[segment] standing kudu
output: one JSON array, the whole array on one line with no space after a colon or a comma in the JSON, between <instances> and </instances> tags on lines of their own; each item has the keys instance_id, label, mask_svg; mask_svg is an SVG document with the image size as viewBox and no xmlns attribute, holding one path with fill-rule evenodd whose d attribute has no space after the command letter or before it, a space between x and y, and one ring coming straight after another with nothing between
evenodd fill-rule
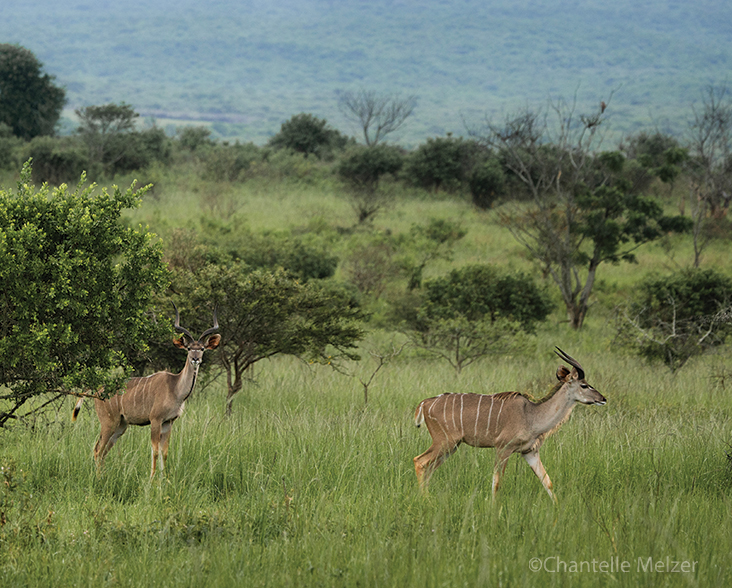
<instances>
[{"instance_id":1,"label":"standing kudu","mask_svg":"<svg viewBox=\"0 0 732 588\"><path fill-rule=\"evenodd\" d=\"M154 476L162 443L162 471L167 459L172 424L183 412L185 402L192 392L196 381L204 350L213 350L219 345L221 336L213 333L218 330L217 316L214 310L214 326L206 331L197 339L186 329L179 324L179 314L176 307L175 330L184 335L173 342L177 347L187 350L188 354L185 366L179 374L163 371L154 373L146 377L132 378L126 383L126 392L106 399L95 398L95 407L101 426L101 432L94 449L94 458L98 468L102 466L105 456L130 425L151 426L152 457L151 480ZM76 404L73 411L72 420L76 420L83 400L83 396Z\"/></svg>"},{"instance_id":2,"label":"standing kudu","mask_svg":"<svg viewBox=\"0 0 732 588\"><path fill-rule=\"evenodd\" d=\"M546 438L554 432L568 419L575 404L604 405L607 399L586 382L583 369L576 360L557 348L556 354L573 367L571 371L562 365L557 370L558 385L545 397L536 402L517 392L506 392L490 395L449 393L423 400L416 409L415 422L417 428L424 422L433 440L429 449L414 459L416 473L421 490L426 491L431 475L463 442L474 447L496 447L496 456L491 493L494 499L509 458L514 453L521 453L555 503L556 501L551 482L539 457L539 450Z\"/></svg>"}]
</instances>

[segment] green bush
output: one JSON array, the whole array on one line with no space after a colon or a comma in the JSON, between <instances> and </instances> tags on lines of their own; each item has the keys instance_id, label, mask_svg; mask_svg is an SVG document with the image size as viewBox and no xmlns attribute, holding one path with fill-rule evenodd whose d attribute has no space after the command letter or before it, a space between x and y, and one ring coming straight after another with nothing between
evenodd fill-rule
<instances>
[{"instance_id":1,"label":"green bush","mask_svg":"<svg viewBox=\"0 0 732 588\"><path fill-rule=\"evenodd\" d=\"M92 186L71 191L65 185L52 191L45 184L37 192L31 181L30 163L22 171L17 193L0 189L0 306L3 315L0 324L0 387L5 387L3 408L0 412L0 428L27 402L37 396L49 394L62 395L81 390L96 390L103 386L109 394L121 388L130 356L144 347L157 328L148 313L153 294L167 286L167 271L162 261L161 248L146 231L129 228L120 223L122 211L139 204L141 192L115 190L111 195Z\"/></svg>"},{"instance_id":2,"label":"green bush","mask_svg":"<svg viewBox=\"0 0 732 588\"><path fill-rule=\"evenodd\" d=\"M697 268L676 273L669 276L649 278L639 284L635 296L619 315L617 327L618 342L650 361L662 361L673 371L678 370L692 357L703 353L726 342L732 332L732 279L712 269L701 269Z\"/></svg>"},{"instance_id":3,"label":"green bush","mask_svg":"<svg viewBox=\"0 0 732 588\"><path fill-rule=\"evenodd\" d=\"M358 146L352 149L341 159L336 168L339 177L352 188L358 190L373 191L377 189L380 179L387 174L397 174L404 164L404 157L401 149L392 145L381 144L371 147Z\"/></svg>"},{"instance_id":4,"label":"green bush","mask_svg":"<svg viewBox=\"0 0 732 588\"><path fill-rule=\"evenodd\" d=\"M551 300L544 289L536 285L535 281L528 274L507 272L489 265L471 265L451 272L447 276L426 281L424 285L425 300L420 313L426 318L454 318L462 316L472 321L487 319L493 322L501 318L518 322L523 330L530 332L535 331L536 324L546 319L552 309Z\"/></svg>"},{"instance_id":5,"label":"green bush","mask_svg":"<svg viewBox=\"0 0 732 588\"><path fill-rule=\"evenodd\" d=\"M506 272L488 265L475 265L452 271L449 275L425 282L421 301L416 308L401 307L404 328L414 345L433 355L447 360L457 372L484 356L515 351L525 346L527 337L534 332L537 323L546 319L552 308L548 294L526 274Z\"/></svg>"},{"instance_id":6,"label":"green bush","mask_svg":"<svg viewBox=\"0 0 732 588\"><path fill-rule=\"evenodd\" d=\"M306 113L301 113L292 117L281 125L280 131L270 139L269 145L276 149L288 149L308 156L313 155L320 159L328 159L332 157L334 151L344 149L348 142L348 138L344 136L338 131L329 127L327 121Z\"/></svg>"},{"instance_id":7,"label":"green bush","mask_svg":"<svg viewBox=\"0 0 732 588\"><path fill-rule=\"evenodd\" d=\"M251 143L241 144L237 142L233 145L226 144L211 146L205 149L203 157L204 165L203 178L212 181L222 181L231 182L243 180L255 162L261 161L263 154L261 149ZM204 146L200 143L199 147Z\"/></svg>"},{"instance_id":8,"label":"green bush","mask_svg":"<svg viewBox=\"0 0 732 588\"><path fill-rule=\"evenodd\" d=\"M20 150L24 144L23 140L13 135L12 128L4 123L0 122L0 170L12 170L17 169L20 165Z\"/></svg>"},{"instance_id":9,"label":"green bush","mask_svg":"<svg viewBox=\"0 0 732 588\"><path fill-rule=\"evenodd\" d=\"M503 168L497 159L489 159L474 168L470 176L469 183L473 203L478 207L482 209L490 209L496 199L500 197L504 194L505 186L505 176Z\"/></svg>"},{"instance_id":10,"label":"green bush","mask_svg":"<svg viewBox=\"0 0 732 588\"><path fill-rule=\"evenodd\" d=\"M477 162L485 159L485 150L475 141L449 136L445 137L430 138L413 151L408 159L405 171L405 175L413 184L436 192L442 190L450 192L458 191L466 185Z\"/></svg>"},{"instance_id":11,"label":"green bush","mask_svg":"<svg viewBox=\"0 0 732 588\"><path fill-rule=\"evenodd\" d=\"M32 159L33 163L32 171L34 183L47 183L58 186L63 183L75 182L84 171L88 171L88 159L85 147L79 140L73 137L62 137L58 138L45 136L38 136L27 143L23 150L25 159Z\"/></svg>"}]
</instances>

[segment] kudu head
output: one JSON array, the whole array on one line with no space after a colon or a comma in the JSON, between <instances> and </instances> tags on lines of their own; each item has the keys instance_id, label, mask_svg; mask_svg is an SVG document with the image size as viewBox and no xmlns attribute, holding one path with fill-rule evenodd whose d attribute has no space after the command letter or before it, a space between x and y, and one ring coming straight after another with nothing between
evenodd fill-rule
<instances>
[{"instance_id":1,"label":"kudu head","mask_svg":"<svg viewBox=\"0 0 732 588\"><path fill-rule=\"evenodd\" d=\"M204 350L214 350L219 344L222 337L218 334L214 334L219 328L216 309L214 309L214 314L213 318L214 326L203 332L201 336L197 339L185 328L179 325L179 310L174 306L176 313L174 328L178 332L184 335L179 339L174 340L174 344L179 348L184 349L188 351L188 359L194 368L198 368L202 360Z\"/></svg>"},{"instance_id":2,"label":"kudu head","mask_svg":"<svg viewBox=\"0 0 732 588\"><path fill-rule=\"evenodd\" d=\"M571 371L565 366L561 365L557 371L557 379L564 383L568 395L573 401L589 405L606 405L606 398L586 382L584 371L579 363L573 358L557 347L555 353L563 360L573 367Z\"/></svg>"}]
</instances>

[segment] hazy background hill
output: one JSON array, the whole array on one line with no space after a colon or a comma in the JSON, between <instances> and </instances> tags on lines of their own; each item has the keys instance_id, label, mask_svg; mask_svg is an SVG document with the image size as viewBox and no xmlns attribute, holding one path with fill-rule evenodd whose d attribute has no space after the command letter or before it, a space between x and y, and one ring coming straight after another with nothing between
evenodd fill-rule
<instances>
[{"instance_id":1,"label":"hazy background hill","mask_svg":"<svg viewBox=\"0 0 732 588\"><path fill-rule=\"evenodd\" d=\"M343 132L354 133L337 109L338 92L361 87L418 96L417 110L398 140L408 146L445 133L465 134L464 120L474 122L528 105L544 105L548 97L576 95L582 108L594 108L615 89L610 109L612 127L617 134L655 125L668 132L681 132L693 102L699 100L704 85L727 83L732 66L732 4L726 0L673 1L539 0L367 0L153 0L2 0L0 7L0 42L18 43L32 50L68 92L68 114L80 106L124 101L171 132L177 125L206 122L217 135L262 143L291 115L306 111L325 118Z\"/></svg>"}]
</instances>

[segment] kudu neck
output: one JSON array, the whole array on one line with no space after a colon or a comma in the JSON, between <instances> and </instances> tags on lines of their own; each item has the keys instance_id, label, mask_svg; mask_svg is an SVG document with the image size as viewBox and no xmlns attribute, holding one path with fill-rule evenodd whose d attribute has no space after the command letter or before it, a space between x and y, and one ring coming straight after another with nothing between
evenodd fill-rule
<instances>
[{"instance_id":1,"label":"kudu neck","mask_svg":"<svg viewBox=\"0 0 732 588\"><path fill-rule=\"evenodd\" d=\"M176 387L177 395L185 397L189 396L195 384L200 366L200 362L196 363L192 362L189 354L186 359L185 365L182 371L177 374L178 381Z\"/></svg>"},{"instance_id":2,"label":"kudu neck","mask_svg":"<svg viewBox=\"0 0 732 588\"><path fill-rule=\"evenodd\" d=\"M543 432L549 431L553 429L568 417L576 403L569 393L569 384L564 383L551 397L544 401L532 404L531 410L533 415L533 420L536 426Z\"/></svg>"}]
</instances>

